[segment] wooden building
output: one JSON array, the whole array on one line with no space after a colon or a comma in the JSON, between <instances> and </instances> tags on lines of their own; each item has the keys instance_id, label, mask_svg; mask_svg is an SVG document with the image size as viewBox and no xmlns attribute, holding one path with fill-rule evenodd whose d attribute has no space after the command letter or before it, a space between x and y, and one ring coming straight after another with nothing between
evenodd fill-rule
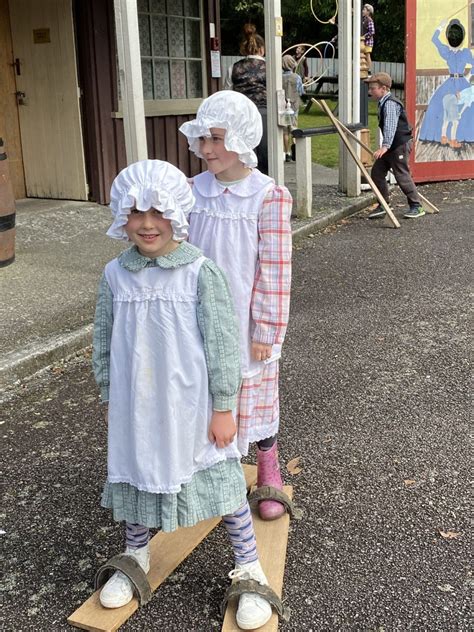
<instances>
[{"instance_id":1,"label":"wooden building","mask_svg":"<svg viewBox=\"0 0 474 632\"><path fill-rule=\"evenodd\" d=\"M0 0L0 134L6 141L15 198L30 197L89 200L107 204L112 179L126 163L123 123L117 73L117 57L113 0ZM219 0L137 0L145 107L148 154L150 158L169 160L190 176L201 170L200 161L189 152L186 138L178 131L179 125L193 117L202 98L219 89L219 79L211 77L211 54L210 24L219 37Z\"/></svg>"}]
</instances>

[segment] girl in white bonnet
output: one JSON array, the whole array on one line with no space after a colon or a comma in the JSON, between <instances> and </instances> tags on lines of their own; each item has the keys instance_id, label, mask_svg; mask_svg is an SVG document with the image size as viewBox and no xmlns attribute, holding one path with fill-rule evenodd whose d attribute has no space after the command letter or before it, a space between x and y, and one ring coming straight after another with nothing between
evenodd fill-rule
<instances>
[{"instance_id":1,"label":"girl in white bonnet","mask_svg":"<svg viewBox=\"0 0 474 632\"><path fill-rule=\"evenodd\" d=\"M221 267L228 279L236 310L240 334L240 351L243 380L238 400L237 414L238 448L246 456L251 442L257 442L258 487L269 486L281 491L282 484L277 451L277 435L279 426L278 361L288 322L291 278L291 220L292 199L288 190L258 170L254 149L259 143L262 133L261 116L252 101L238 92L223 90L205 99L198 109L196 119L183 124L180 129L188 138L190 150L206 161L208 170L192 179L193 191L196 201L189 215L190 228L189 241L197 246ZM260 517L267 520L279 518L285 511L284 505L275 499L259 501Z\"/></svg>"},{"instance_id":2,"label":"girl in white bonnet","mask_svg":"<svg viewBox=\"0 0 474 632\"><path fill-rule=\"evenodd\" d=\"M233 415L241 380L237 331L232 303L225 278L215 263L204 257L201 251L186 241L188 226L186 215L193 207L194 199L186 178L176 167L158 160L147 160L130 165L117 176L111 188L111 207L114 220L107 234L111 237L132 242L132 246L106 265L100 284L95 319L93 358L94 373L108 411L108 473L102 497L102 506L112 509L115 520L125 522L126 556L133 558L145 574L150 568L149 527L173 532L178 526L191 526L202 520L222 515L235 554L235 569L231 574L236 580L251 577L261 584L268 584L258 559L251 515L246 496L246 486L235 439L236 429ZM264 624L271 616L271 606L262 596L244 592L240 597L236 621L242 629L253 629ZM107 608L121 607L133 598L132 580L119 569L107 582L100 593L100 603Z\"/></svg>"}]
</instances>

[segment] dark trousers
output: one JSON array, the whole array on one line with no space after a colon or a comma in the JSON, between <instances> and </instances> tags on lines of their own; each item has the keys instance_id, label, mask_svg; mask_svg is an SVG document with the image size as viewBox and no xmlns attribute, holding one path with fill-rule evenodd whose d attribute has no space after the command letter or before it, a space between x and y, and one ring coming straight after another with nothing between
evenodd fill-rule
<instances>
[{"instance_id":1,"label":"dark trousers","mask_svg":"<svg viewBox=\"0 0 474 632\"><path fill-rule=\"evenodd\" d=\"M371 170L371 175L372 179L386 201L389 202L389 189L388 184L385 178L389 170L392 169L398 185L407 198L410 208L422 205L421 201L411 175L409 167L409 157L412 146L412 140L403 145L387 152L380 158L375 161Z\"/></svg>"},{"instance_id":2,"label":"dark trousers","mask_svg":"<svg viewBox=\"0 0 474 632\"><path fill-rule=\"evenodd\" d=\"M267 176L268 174L268 150L267 127L267 108L258 108L262 118L263 135L260 144L255 148L255 152L257 157L258 163L258 169Z\"/></svg>"}]
</instances>

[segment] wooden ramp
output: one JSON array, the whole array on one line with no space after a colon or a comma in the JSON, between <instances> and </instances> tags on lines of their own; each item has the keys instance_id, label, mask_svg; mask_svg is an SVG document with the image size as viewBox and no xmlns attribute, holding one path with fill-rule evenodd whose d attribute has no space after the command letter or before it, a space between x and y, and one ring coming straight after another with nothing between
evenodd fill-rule
<instances>
[{"instance_id":1,"label":"wooden ramp","mask_svg":"<svg viewBox=\"0 0 474 632\"><path fill-rule=\"evenodd\" d=\"M222 518L218 517L198 523L195 527L181 528L171 533L158 533L150 541L151 564L148 579L153 593L162 584L181 562L189 556L192 552L219 523ZM130 603L120 608L110 609L102 607L99 600L99 591L97 591L67 619L68 623L74 627L95 632L112 632L118 629L138 608L138 601L135 597ZM252 465L243 465L248 489L255 485L257 476L257 467Z\"/></svg>"},{"instance_id":2,"label":"wooden ramp","mask_svg":"<svg viewBox=\"0 0 474 632\"><path fill-rule=\"evenodd\" d=\"M257 508L253 512L253 518L260 562L268 580L270 586L281 599L282 597L283 580L285 567L288 535L290 517L288 512L278 520L270 521L264 521L259 518ZM241 632L235 620L235 616L237 608L237 599L235 602L230 604L227 609L222 628L222 632ZM278 616L273 610L271 618L265 626L258 628L259 632L278 632ZM285 486L283 490L292 500L293 492L293 486Z\"/></svg>"}]
</instances>

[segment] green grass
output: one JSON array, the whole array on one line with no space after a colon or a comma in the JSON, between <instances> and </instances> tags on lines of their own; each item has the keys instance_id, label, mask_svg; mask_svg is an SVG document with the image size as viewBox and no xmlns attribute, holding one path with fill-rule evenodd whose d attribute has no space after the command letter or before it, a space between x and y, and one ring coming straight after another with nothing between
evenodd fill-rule
<instances>
[{"instance_id":1,"label":"green grass","mask_svg":"<svg viewBox=\"0 0 474 632\"><path fill-rule=\"evenodd\" d=\"M339 137L337 133L312 137L312 161L325 166L334 168L338 166L339 152ZM300 111L298 119L298 126L302 129L312 128L326 126L331 124L329 117L319 109L317 105L313 104L308 114L303 114L304 106ZM377 103L373 101L369 101L369 114L370 146L375 149L377 134ZM332 111L336 106L336 100L328 100L326 101Z\"/></svg>"}]
</instances>

